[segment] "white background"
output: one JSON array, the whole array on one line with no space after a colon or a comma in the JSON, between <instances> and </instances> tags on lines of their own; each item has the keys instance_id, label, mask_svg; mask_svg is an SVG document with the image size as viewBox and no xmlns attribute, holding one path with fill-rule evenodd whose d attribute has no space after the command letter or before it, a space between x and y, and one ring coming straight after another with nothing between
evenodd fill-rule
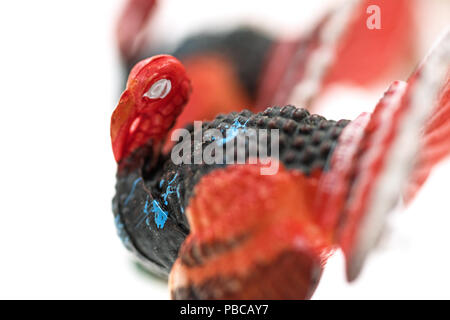
<instances>
[{"instance_id":1,"label":"white background","mask_svg":"<svg viewBox=\"0 0 450 320\"><path fill-rule=\"evenodd\" d=\"M117 100L121 82L112 29L121 1L67 1L0 1L0 213L0 298L134 298L141 299L168 298L167 284L139 272L116 236L111 210L111 199L114 193L115 167L109 140L109 118ZM353 284L345 283L342 258L340 254L331 259L315 298L450 298L450 254L448 248L450 241L450 207L449 198L450 160L438 168L409 209L391 216L388 230L380 246L370 258L361 277ZM222 28L243 21L272 32L306 30L325 10L327 5L337 1L248 1L166 0L159 12L152 27L152 39L172 45L187 33L214 25ZM351 117L363 110L371 110L382 91L365 92L361 90L340 87L333 90L323 98L324 113L336 117ZM424 52L438 32L450 19L448 1L426 1L428 9L422 10L420 39ZM339 104L349 108L341 111Z\"/></svg>"}]
</instances>

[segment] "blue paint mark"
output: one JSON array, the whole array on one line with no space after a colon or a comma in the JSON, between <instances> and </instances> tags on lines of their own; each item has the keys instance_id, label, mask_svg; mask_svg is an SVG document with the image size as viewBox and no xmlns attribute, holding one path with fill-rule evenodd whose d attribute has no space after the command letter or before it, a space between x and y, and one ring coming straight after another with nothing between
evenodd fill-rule
<instances>
[{"instance_id":1,"label":"blue paint mark","mask_svg":"<svg viewBox=\"0 0 450 320\"><path fill-rule=\"evenodd\" d=\"M134 228L138 228L145 220L145 224L150 228L151 228L150 223L150 215L149 217L150 212L154 213L155 214L154 219L155 225L156 223L157 228L162 229L164 226L168 218L168 212L163 210L160 204L157 200L153 200L151 203L151 208L149 212L149 197L147 196L146 202L144 206L143 213L143 214L139 221Z\"/></svg>"},{"instance_id":2,"label":"blue paint mark","mask_svg":"<svg viewBox=\"0 0 450 320\"><path fill-rule=\"evenodd\" d=\"M175 193L175 189L173 188L172 183L174 182L178 175L178 173L177 173L170 182L169 182L165 192L162 195L162 196L164 200L164 204L167 205L168 205L167 199L169 195Z\"/></svg>"},{"instance_id":3,"label":"blue paint mark","mask_svg":"<svg viewBox=\"0 0 450 320\"><path fill-rule=\"evenodd\" d=\"M180 205L181 213L184 214L184 210L183 206L181 202L180 189L180 185L179 183L176 190L178 201L179 199Z\"/></svg>"},{"instance_id":4,"label":"blue paint mark","mask_svg":"<svg viewBox=\"0 0 450 320\"><path fill-rule=\"evenodd\" d=\"M124 227L124 225L121 220L120 215L117 215L115 218L115 224L117 231L117 233L122 242L124 246L128 249L130 248L130 239Z\"/></svg>"},{"instance_id":5,"label":"blue paint mark","mask_svg":"<svg viewBox=\"0 0 450 320\"><path fill-rule=\"evenodd\" d=\"M157 228L161 229L163 228L168 217L168 213L162 209L159 203L155 200L153 200L152 203L152 207L151 212L155 213L155 219L154 219L157 226Z\"/></svg>"},{"instance_id":6,"label":"blue paint mark","mask_svg":"<svg viewBox=\"0 0 450 320\"><path fill-rule=\"evenodd\" d=\"M149 196L147 196L145 205L144 206L143 212L143 216L136 225L135 228L137 228L141 225L143 221L146 221L147 226L149 226L148 219L149 213L148 208Z\"/></svg>"},{"instance_id":7,"label":"blue paint mark","mask_svg":"<svg viewBox=\"0 0 450 320\"><path fill-rule=\"evenodd\" d=\"M241 129L244 132L248 131L246 126L249 120L248 118L243 125L239 122L239 118L235 118L235 119L229 130L227 130L227 136L227 137L217 141L218 145L223 145L237 137ZM230 127L226 126L227 129Z\"/></svg>"},{"instance_id":8,"label":"blue paint mark","mask_svg":"<svg viewBox=\"0 0 450 320\"><path fill-rule=\"evenodd\" d=\"M180 199L180 191L179 188L180 190L180 185L178 185L176 190L177 198Z\"/></svg>"},{"instance_id":9,"label":"blue paint mark","mask_svg":"<svg viewBox=\"0 0 450 320\"><path fill-rule=\"evenodd\" d=\"M142 178L140 177L138 178L134 181L134 182L130 192L126 199L125 198L124 205L126 206L132 198L134 195L135 190L138 182L142 180Z\"/></svg>"},{"instance_id":10,"label":"blue paint mark","mask_svg":"<svg viewBox=\"0 0 450 320\"><path fill-rule=\"evenodd\" d=\"M147 196L143 211L139 220L135 227L136 228L140 227L144 220L147 227L151 228L150 223L150 213L154 213L154 221L158 229L163 229L168 217L168 212L163 209L161 204L156 200L149 201L149 196ZM169 181L164 193L161 196L165 205L168 205L168 199L169 195L177 193L176 194L179 200L180 198L180 185L175 186L173 185L178 175L178 173ZM161 180L159 184L161 189L165 180ZM181 210L184 214L184 210L181 206Z\"/></svg>"}]
</instances>

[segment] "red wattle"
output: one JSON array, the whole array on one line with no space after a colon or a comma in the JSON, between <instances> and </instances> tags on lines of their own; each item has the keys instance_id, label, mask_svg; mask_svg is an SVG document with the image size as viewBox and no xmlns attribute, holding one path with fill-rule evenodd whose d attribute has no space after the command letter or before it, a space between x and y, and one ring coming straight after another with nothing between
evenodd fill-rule
<instances>
[{"instance_id":1,"label":"red wattle","mask_svg":"<svg viewBox=\"0 0 450 320\"><path fill-rule=\"evenodd\" d=\"M111 136L114 154L117 162L119 161L150 140L155 147L159 147L188 100L191 89L190 83L183 66L177 59L166 55L162 55L149 58L138 63L131 72L127 83L127 87L120 100L111 118Z\"/></svg>"}]
</instances>

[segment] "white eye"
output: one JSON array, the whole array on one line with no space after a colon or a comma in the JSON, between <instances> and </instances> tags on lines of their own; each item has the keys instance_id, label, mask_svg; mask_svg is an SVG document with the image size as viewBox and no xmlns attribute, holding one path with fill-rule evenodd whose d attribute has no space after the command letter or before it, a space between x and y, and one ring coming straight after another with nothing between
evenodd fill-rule
<instances>
[{"instance_id":1,"label":"white eye","mask_svg":"<svg viewBox=\"0 0 450 320\"><path fill-rule=\"evenodd\" d=\"M171 88L171 81L166 79L161 79L154 83L150 89L143 95L151 99L162 99L166 97L170 92Z\"/></svg>"}]
</instances>

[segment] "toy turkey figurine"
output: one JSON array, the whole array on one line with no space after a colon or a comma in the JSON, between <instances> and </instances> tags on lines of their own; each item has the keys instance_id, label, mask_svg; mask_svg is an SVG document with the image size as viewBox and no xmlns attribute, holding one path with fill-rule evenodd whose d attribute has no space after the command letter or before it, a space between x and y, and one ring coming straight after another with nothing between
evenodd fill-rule
<instances>
[{"instance_id":1,"label":"toy turkey figurine","mask_svg":"<svg viewBox=\"0 0 450 320\"><path fill-rule=\"evenodd\" d=\"M113 209L119 234L124 244L154 273L169 277L169 288L173 299L304 299L312 297L327 259L335 247L340 247L346 255L348 280L353 280L358 274L368 253L373 247L383 227L384 218L401 197L411 199L423 183L434 165L450 152L448 137L450 112L450 33L447 34L406 82L394 81L371 114L365 112L355 120L331 121L297 106L271 107L259 112L255 96L264 97L263 101L284 100L294 89L294 83L310 83L308 65L318 60L309 61L320 43L303 45L308 53L284 62L283 70L268 71L256 87L250 76L256 69L250 62L242 64L243 71L237 78L226 65L239 66L239 58L234 64L221 58L187 58L187 69L179 59L166 55L159 55L138 62L130 72L126 87L111 118L111 136L114 155L118 164L116 192L113 202ZM232 145L252 130L278 133L252 151L251 139L245 139L238 152L243 150L244 162L238 163L239 154L214 154L216 161L208 164L197 156ZM230 102L253 101L251 110L229 109L226 104L214 104L218 100ZM201 85L210 84L207 70L214 70L214 81L224 86L204 92ZM321 91L316 88L303 93L309 103ZM139 10L143 22L154 2L148 1L149 6ZM208 119L210 112L219 113L208 122L190 124L195 120ZM276 164L277 171L262 175L268 165ZM177 135L173 128L187 124L183 135ZM132 6L126 10L125 16L136 15ZM318 33L330 22L326 19L318 28ZM174 161L173 154L181 156L185 161ZM218 39L210 41L219 47L224 46ZM275 83L266 77L272 76L280 80ZM321 39L313 36L311 42ZM173 135L179 140L171 142ZM146 1L129 1L134 4Z\"/></svg>"}]
</instances>

